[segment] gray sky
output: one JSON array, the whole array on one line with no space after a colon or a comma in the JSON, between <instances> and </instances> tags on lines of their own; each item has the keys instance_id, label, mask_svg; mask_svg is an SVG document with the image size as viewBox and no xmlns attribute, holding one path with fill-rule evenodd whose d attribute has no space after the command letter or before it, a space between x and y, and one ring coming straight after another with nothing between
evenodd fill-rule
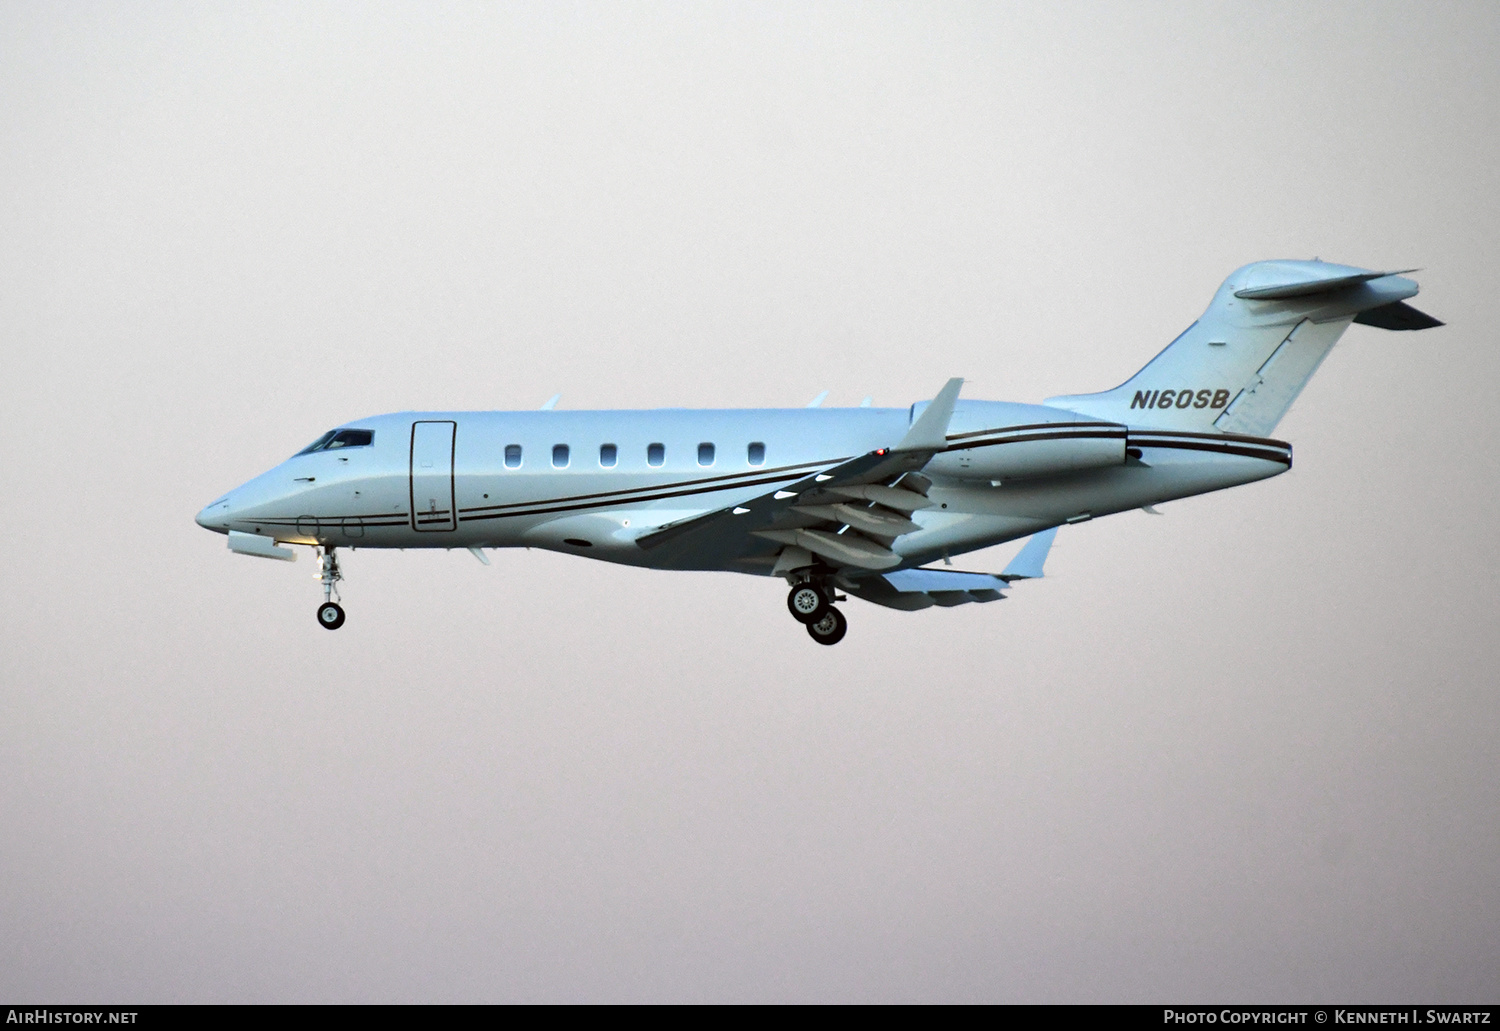
<instances>
[{"instance_id":1,"label":"gray sky","mask_svg":"<svg viewBox=\"0 0 1500 1031\"><path fill-rule=\"evenodd\" d=\"M0 7L0 515L0 998L63 1001L847 1000L1493 1002L1500 987L1500 566L1494 281L1500 257L1500 7L1490 3L440 5L6 3ZM1297 445L1296 469L1269 482L1061 531L1047 577L998 604L906 614L851 602L848 639L821 650L786 616L779 581L621 569L543 553L355 553L346 562L349 624L335 635L316 627L314 569L235 557L191 520L198 508L342 420L410 408L531 408L561 390L563 407L751 406L915 401L962 374L967 396L1027 401L1118 384L1197 316L1227 272L1253 259L1313 256L1375 268L1422 266L1420 306L1451 325L1423 335L1352 328L1277 432Z\"/></svg>"}]
</instances>

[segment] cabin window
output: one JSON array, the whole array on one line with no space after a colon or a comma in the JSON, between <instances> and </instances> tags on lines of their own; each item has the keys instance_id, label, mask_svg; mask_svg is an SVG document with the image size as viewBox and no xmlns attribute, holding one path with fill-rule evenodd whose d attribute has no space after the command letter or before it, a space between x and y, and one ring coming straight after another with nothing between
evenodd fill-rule
<instances>
[{"instance_id":1,"label":"cabin window","mask_svg":"<svg viewBox=\"0 0 1500 1031\"><path fill-rule=\"evenodd\" d=\"M566 468L569 464L569 446L566 444L556 444L552 450L552 464L554 468Z\"/></svg>"},{"instance_id":2,"label":"cabin window","mask_svg":"<svg viewBox=\"0 0 1500 1031\"><path fill-rule=\"evenodd\" d=\"M601 466L606 468L613 467L617 464L617 448L615 444L607 443L600 446L599 455L599 462Z\"/></svg>"},{"instance_id":3,"label":"cabin window","mask_svg":"<svg viewBox=\"0 0 1500 1031\"><path fill-rule=\"evenodd\" d=\"M511 444L506 446L504 453L504 463L506 467L512 469L521 467L522 461L522 447L518 444Z\"/></svg>"},{"instance_id":4,"label":"cabin window","mask_svg":"<svg viewBox=\"0 0 1500 1031\"><path fill-rule=\"evenodd\" d=\"M710 442L703 442L698 445L698 464L701 466L713 466L715 458L715 445Z\"/></svg>"},{"instance_id":5,"label":"cabin window","mask_svg":"<svg viewBox=\"0 0 1500 1031\"><path fill-rule=\"evenodd\" d=\"M748 445L747 454L748 463L753 466L759 466L764 464L765 458L765 444L761 442L753 442Z\"/></svg>"},{"instance_id":6,"label":"cabin window","mask_svg":"<svg viewBox=\"0 0 1500 1031\"><path fill-rule=\"evenodd\" d=\"M665 453L664 445L661 443L650 443L647 448L647 457L648 465L655 467L663 466Z\"/></svg>"}]
</instances>

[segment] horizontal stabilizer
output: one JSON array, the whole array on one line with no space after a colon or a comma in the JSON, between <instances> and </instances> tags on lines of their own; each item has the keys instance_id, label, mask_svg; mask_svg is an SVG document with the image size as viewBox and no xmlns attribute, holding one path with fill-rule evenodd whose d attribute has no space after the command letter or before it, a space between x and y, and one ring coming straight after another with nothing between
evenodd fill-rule
<instances>
[{"instance_id":1,"label":"horizontal stabilizer","mask_svg":"<svg viewBox=\"0 0 1500 1031\"><path fill-rule=\"evenodd\" d=\"M1044 576L1043 569L1057 532L1057 527L1051 527L1032 536L1000 575L1006 581L1017 579L1040 578Z\"/></svg>"},{"instance_id":2,"label":"horizontal stabilizer","mask_svg":"<svg viewBox=\"0 0 1500 1031\"><path fill-rule=\"evenodd\" d=\"M1300 275L1282 282L1250 287L1235 291L1234 296L1238 298L1257 300L1273 300L1295 298L1330 292L1374 280L1416 271L1412 269L1395 271L1359 271L1340 266L1324 266L1332 273L1345 273L1309 276ZM1287 267L1285 271L1293 271L1293 267ZM1274 269L1279 273L1284 269Z\"/></svg>"},{"instance_id":3,"label":"horizontal stabilizer","mask_svg":"<svg viewBox=\"0 0 1500 1031\"><path fill-rule=\"evenodd\" d=\"M1402 301L1367 310L1356 315L1353 321L1357 324L1367 325L1388 330L1399 331L1421 330L1443 326L1444 323Z\"/></svg>"}]
</instances>

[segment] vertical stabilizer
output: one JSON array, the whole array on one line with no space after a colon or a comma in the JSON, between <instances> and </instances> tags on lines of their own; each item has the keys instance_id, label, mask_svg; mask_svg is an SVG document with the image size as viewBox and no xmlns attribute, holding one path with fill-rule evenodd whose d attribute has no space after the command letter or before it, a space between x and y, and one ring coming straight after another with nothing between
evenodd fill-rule
<instances>
[{"instance_id":1,"label":"vertical stabilizer","mask_svg":"<svg viewBox=\"0 0 1500 1031\"><path fill-rule=\"evenodd\" d=\"M1228 432L1264 437L1274 429L1341 335L1353 321L1390 328L1423 328L1442 324L1400 302L1418 293L1417 283L1394 272L1379 272L1316 261L1269 261L1246 265L1224 281L1204 315L1124 385L1103 393L1049 397L1047 405L1136 426L1199 432Z\"/></svg>"}]
</instances>

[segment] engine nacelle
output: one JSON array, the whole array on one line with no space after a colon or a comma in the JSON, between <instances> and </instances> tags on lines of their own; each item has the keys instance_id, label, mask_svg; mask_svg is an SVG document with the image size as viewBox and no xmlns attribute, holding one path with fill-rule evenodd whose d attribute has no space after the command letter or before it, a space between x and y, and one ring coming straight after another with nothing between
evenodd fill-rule
<instances>
[{"instance_id":1,"label":"engine nacelle","mask_svg":"<svg viewBox=\"0 0 1500 1031\"><path fill-rule=\"evenodd\" d=\"M925 472L962 479L994 481L1062 476L1087 470L1123 465L1126 460L1127 431L1125 426L1098 422L1074 422L1003 428L963 434L951 442L948 450L937 455L924 467Z\"/></svg>"}]
</instances>

